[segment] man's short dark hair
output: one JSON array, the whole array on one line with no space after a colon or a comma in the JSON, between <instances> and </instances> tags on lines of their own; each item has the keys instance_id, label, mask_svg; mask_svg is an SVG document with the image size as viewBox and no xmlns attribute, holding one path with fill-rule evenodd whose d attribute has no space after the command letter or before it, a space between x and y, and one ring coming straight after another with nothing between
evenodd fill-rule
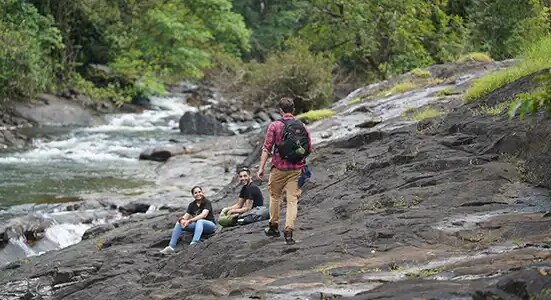
<instances>
[{"instance_id":1,"label":"man's short dark hair","mask_svg":"<svg viewBox=\"0 0 551 300\"><path fill-rule=\"evenodd\" d=\"M293 113L294 111L294 101L292 98L286 97L284 97L279 100L278 107L282 109L284 113Z\"/></svg>"},{"instance_id":2,"label":"man's short dark hair","mask_svg":"<svg viewBox=\"0 0 551 300\"><path fill-rule=\"evenodd\" d=\"M246 166L239 166L237 169L237 174L241 173L241 172L245 171L250 175L251 173L250 168Z\"/></svg>"}]
</instances>

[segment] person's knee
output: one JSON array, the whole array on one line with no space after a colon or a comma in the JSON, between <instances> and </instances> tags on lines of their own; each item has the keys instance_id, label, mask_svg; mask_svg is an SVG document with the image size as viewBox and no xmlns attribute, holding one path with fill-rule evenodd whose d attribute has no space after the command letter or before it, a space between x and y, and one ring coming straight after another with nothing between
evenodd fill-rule
<instances>
[{"instance_id":1,"label":"person's knee","mask_svg":"<svg viewBox=\"0 0 551 300\"><path fill-rule=\"evenodd\" d=\"M220 214L221 215L225 215L223 216L227 215L227 214L230 209L229 207L225 207L227 208L223 208Z\"/></svg>"},{"instance_id":2,"label":"person's knee","mask_svg":"<svg viewBox=\"0 0 551 300\"><path fill-rule=\"evenodd\" d=\"M228 217L230 216L226 216L224 217L220 217L218 220L218 224L219 224L224 227L228 227L236 225L236 218Z\"/></svg>"},{"instance_id":3,"label":"person's knee","mask_svg":"<svg viewBox=\"0 0 551 300\"><path fill-rule=\"evenodd\" d=\"M283 191L277 190L271 190L269 191L270 201L279 201L281 199Z\"/></svg>"}]
</instances>

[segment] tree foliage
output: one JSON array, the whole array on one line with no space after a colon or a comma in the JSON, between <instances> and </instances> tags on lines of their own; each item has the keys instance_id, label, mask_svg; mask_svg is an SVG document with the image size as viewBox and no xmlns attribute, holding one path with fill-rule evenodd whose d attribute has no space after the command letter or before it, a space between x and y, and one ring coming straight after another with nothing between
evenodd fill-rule
<instances>
[{"instance_id":1,"label":"tree foliage","mask_svg":"<svg viewBox=\"0 0 551 300\"><path fill-rule=\"evenodd\" d=\"M511 104L509 112L510 117L512 118L519 114L520 121L524 118L527 113L535 114L539 110L546 111L551 116L551 72L548 71L546 74L539 76L536 80L540 83L540 87L534 91L529 93L524 93L517 95L516 100Z\"/></svg>"},{"instance_id":2,"label":"tree foliage","mask_svg":"<svg viewBox=\"0 0 551 300\"><path fill-rule=\"evenodd\" d=\"M297 40L289 40L287 44L287 50L269 56L264 64L254 62L248 65L248 71L244 77L244 83L243 87L248 99L258 102L265 102L275 104L281 97L292 97L295 101L295 111L299 113L322 107L330 103L333 89L331 76L334 66L334 60L330 57L320 54L312 54L306 45Z\"/></svg>"},{"instance_id":3,"label":"tree foliage","mask_svg":"<svg viewBox=\"0 0 551 300\"><path fill-rule=\"evenodd\" d=\"M470 43L475 50L487 52L494 58L499 59L511 58L519 54L523 47L527 45L535 42L549 33L549 11L543 0L520 0L516 1L502 0L475 0L468 9L469 13Z\"/></svg>"},{"instance_id":4,"label":"tree foliage","mask_svg":"<svg viewBox=\"0 0 551 300\"><path fill-rule=\"evenodd\" d=\"M0 102L15 98L32 97L52 84L55 77L55 73L59 66L50 55L56 50L62 48L60 33L58 29L54 27L51 19L39 14L35 7L19 0L0 0L0 43L3 47L0 47Z\"/></svg>"},{"instance_id":5,"label":"tree foliage","mask_svg":"<svg viewBox=\"0 0 551 300\"><path fill-rule=\"evenodd\" d=\"M486 52L496 59L512 58L527 45L549 34L549 0L433 0L185 0L0 0L0 40L4 46L0 51L0 98L29 98L57 84L58 88L70 85L99 97L110 98L119 102L127 101L136 95L163 92L165 84L184 79L199 79L214 72L230 73L255 74L247 88L264 92L250 95L252 101L263 101L281 93L283 83L291 94L308 99L305 103L324 103L329 99L325 76L354 76L368 82L386 78L434 63L452 62L466 52ZM305 72L308 81L318 76L322 85L301 84L282 78L268 80L272 71L281 76L296 76ZM106 65L112 68L108 78L98 81L89 73L90 65ZM316 71L310 71L301 60L308 61Z\"/></svg>"},{"instance_id":6,"label":"tree foliage","mask_svg":"<svg viewBox=\"0 0 551 300\"><path fill-rule=\"evenodd\" d=\"M332 51L344 65L350 68L360 69L364 74L372 74L379 79L384 78L435 62L451 61L461 50L464 37L464 29L460 18L447 15L443 10L446 5L446 1L433 1L411 0L397 1L387 0L383 1L365 0L334 1L317 0L313 2L313 10L308 24L301 32L301 36L310 43L316 51Z\"/></svg>"},{"instance_id":7,"label":"tree foliage","mask_svg":"<svg viewBox=\"0 0 551 300\"><path fill-rule=\"evenodd\" d=\"M158 92L163 90L164 84L185 78L196 79L203 75L203 70L211 65L210 58L214 51L220 51L239 56L249 50L250 31L246 27L241 16L232 11L231 0L190 0L186 1L174 0L161 1L153 0L81 0L77 1L63 0L29 1L1 0L19 3L20 8L7 11L7 18L17 19L25 8L32 9L37 18L48 20L57 34L57 47L48 53L49 57L42 61L51 66L60 66L65 82L77 78L74 83L81 83L86 77L86 69L89 64L107 64L113 69L115 77L109 89L129 91L130 95L142 92ZM32 34L46 39L51 36L41 26ZM75 71L83 74L84 78L72 75ZM19 50L23 50L21 45L14 44ZM37 90L43 91L46 87L42 85ZM50 80L53 76L44 75ZM89 86L86 84L76 84L82 86ZM127 87L132 86L134 90Z\"/></svg>"},{"instance_id":8,"label":"tree foliage","mask_svg":"<svg viewBox=\"0 0 551 300\"><path fill-rule=\"evenodd\" d=\"M245 0L234 0L234 10L243 16L246 24L252 31L250 55L246 55L245 58L253 58L260 61L264 61L269 54L279 50L284 41L289 38L295 36L298 31L305 25L307 19L306 17L310 11L311 7L310 1L298 0L261 0L257 1Z\"/></svg>"}]
</instances>

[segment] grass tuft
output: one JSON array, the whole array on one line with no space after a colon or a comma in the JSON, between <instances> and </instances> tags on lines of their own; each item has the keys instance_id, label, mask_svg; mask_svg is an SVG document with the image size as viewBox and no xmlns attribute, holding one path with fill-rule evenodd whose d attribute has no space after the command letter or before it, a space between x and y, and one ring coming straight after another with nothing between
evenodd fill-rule
<instances>
[{"instance_id":1,"label":"grass tuft","mask_svg":"<svg viewBox=\"0 0 551 300\"><path fill-rule=\"evenodd\" d=\"M335 111L328 109L321 109L319 110L313 110L297 115L296 118L297 118L308 124L316 121L328 118L336 114Z\"/></svg>"},{"instance_id":2,"label":"grass tuft","mask_svg":"<svg viewBox=\"0 0 551 300\"><path fill-rule=\"evenodd\" d=\"M443 113L433 108L427 107L421 110L420 110L413 108L412 110L411 108L405 111L402 116L404 120L413 121L419 121L439 116Z\"/></svg>"},{"instance_id":3,"label":"grass tuft","mask_svg":"<svg viewBox=\"0 0 551 300\"><path fill-rule=\"evenodd\" d=\"M493 59L488 55L490 54L479 52L472 52L461 56L457 61L458 63L473 62L479 62L488 63L493 61Z\"/></svg>"},{"instance_id":4,"label":"grass tuft","mask_svg":"<svg viewBox=\"0 0 551 300\"><path fill-rule=\"evenodd\" d=\"M546 68L551 68L551 60L549 57L549 53L551 53L551 36L543 39L539 42L526 49L521 57L519 62L513 66L509 68L491 73L474 81L471 87L467 92L465 96L465 102L468 103L487 95L501 87L517 80L525 76Z\"/></svg>"},{"instance_id":5,"label":"grass tuft","mask_svg":"<svg viewBox=\"0 0 551 300\"><path fill-rule=\"evenodd\" d=\"M411 71L412 72L410 73L419 78L427 78L431 77L431 73L427 70L423 70L423 69L416 68Z\"/></svg>"}]
</instances>

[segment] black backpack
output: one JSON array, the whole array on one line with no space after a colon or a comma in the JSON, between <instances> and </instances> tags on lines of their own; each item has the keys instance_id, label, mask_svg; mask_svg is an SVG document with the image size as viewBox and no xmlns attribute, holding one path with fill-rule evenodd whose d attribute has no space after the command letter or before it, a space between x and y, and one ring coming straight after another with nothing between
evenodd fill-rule
<instances>
[{"instance_id":1,"label":"black backpack","mask_svg":"<svg viewBox=\"0 0 551 300\"><path fill-rule=\"evenodd\" d=\"M281 119L279 120L284 123L284 127L282 131L282 137L281 141L277 147L280 157L289 161L292 163L297 163L305 159L310 154L308 151L308 145L309 137L304 124L300 120L296 119L287 120Z\"/></svg>"}]
</instances>

